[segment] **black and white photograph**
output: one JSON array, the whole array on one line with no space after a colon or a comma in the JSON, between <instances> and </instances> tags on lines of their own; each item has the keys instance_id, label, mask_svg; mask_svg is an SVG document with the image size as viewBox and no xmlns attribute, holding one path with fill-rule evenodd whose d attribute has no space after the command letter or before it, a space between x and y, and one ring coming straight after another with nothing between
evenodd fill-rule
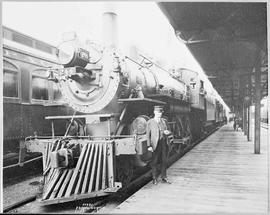
<instances>
[{"instance_id":1,"label":"black and white photograph","mask_svg":"<svg viewBox=\"0 0 270 215\"><path fill-rule=\"evenodd\" d=\"M270 213L269 140L268 37L269 5L267 1L92 1L5 1L1 3L1 72L0 77L1 97L0 198L0 213L23 214L198 214L242 213L265 214Z\"/></svg>"}]
</instances>

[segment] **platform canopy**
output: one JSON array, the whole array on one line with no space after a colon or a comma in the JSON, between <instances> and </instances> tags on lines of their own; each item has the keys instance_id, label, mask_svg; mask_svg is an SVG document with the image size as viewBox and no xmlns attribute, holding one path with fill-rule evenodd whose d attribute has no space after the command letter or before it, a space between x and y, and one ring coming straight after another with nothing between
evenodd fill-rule
<instances>
[{"instance_id":1,"label":"platform canopy","mask_svg":"<svg viewBox=\"0 0 270 215\"><path fill-rule=\"evenodd\" d=\"M169 20L174 29L177 36L187 46L198 61L215 88L232 111L236 112L241 108L245 97L247 101L252 94L254 98L254 87L255 83L254 79L255 67L260 68L261 74L261 82L262 96L266 96L268 87L267 78L268 71L267 66L267 4L262 2L258 3L244 2L231 3L227 2L159 2L158 5Z\"/></svg>"}]
</instances>

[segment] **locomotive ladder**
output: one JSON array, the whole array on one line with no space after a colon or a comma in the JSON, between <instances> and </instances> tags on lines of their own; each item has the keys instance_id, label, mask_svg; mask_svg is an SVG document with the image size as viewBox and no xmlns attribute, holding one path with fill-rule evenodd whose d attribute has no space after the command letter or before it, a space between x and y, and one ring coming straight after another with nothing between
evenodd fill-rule
<instances>
[{"instance_id":1,"label":"locomotive ladder","mask_svg":"<svg viewBox=\"0 0 270 215\"><path fill-rule=\"evenodd\" d=\"M119 183L114 181L113 161L113 141L109 140L92 141L88 140L82 144L82 149L75 168L52 168L50 162L51 164L50 152L56 151L62 148L65 148L67 143L63 141L59 141L47 143L45 149L45 153L43 153L43 159L45 170L43 194L41 202L46 205L78 200L82 199L108 195L109 193L114 192L121 188L121 183Z\"/></svg>"}]
</instances>

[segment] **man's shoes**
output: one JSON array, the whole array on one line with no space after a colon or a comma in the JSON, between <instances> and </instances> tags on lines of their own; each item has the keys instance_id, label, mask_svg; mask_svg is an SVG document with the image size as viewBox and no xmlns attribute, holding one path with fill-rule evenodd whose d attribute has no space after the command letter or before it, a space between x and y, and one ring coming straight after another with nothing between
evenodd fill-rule
<instances>
[{"instance_id":1,"label":"man's shoes","mask_svg":"<svg viewBox=\"0 0 270 215\"><path fill-rule=\"evenodd\" d=\"M153 179L153 184L156 185L158 184L157 179Z\"/></svg>"},{"instance_id":2,"label":"man's shoes","mask_svg":"<svg viewBox=\"0 0 270 215\"><path fill-rule=\"evenodd\" d=\"M171 183L167 178L163 178L162 180L162 184L163 183L171 184Z\"/></svg>"}]
</instances>

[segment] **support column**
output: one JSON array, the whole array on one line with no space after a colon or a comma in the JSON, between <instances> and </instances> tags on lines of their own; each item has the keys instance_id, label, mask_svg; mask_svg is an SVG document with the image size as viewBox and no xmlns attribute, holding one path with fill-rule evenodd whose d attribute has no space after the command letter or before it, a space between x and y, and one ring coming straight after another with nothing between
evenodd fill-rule
<instances>
[{"instance_id":1,"label":"support column","mask_svg":"<svg viewBox=\"0 0 270 215\"><path fill-rule=\"evenodd\" d=\"M243 116L244 135L248 135L248 117L247 112L249 111L247 111L249 104L249 93L248 88L249 80L249 76L250 78L249 73L246 77L245 75L244 87L243 91L244 95L243 106L243 112L244 118Z\"/></svg>"},{"instance_id":2,"label":"support column","mask_svg":"<svg viewBox=\"0 0 270 215\"><path fill-rule=\"evenodd\" d=\"M251 117L250 110L250 105L248 105L247 110L247 140L250 141L251 141L251 136L250 131L251 133L250 128Z\"/></svg>"},{"instance_id":3,"label":"support column","mask_svg":"<svg viewBox=\"0 0 270 215\"><path fill-rule=\"evenodd\" d=\"M254 70L250 70L250 72L248 78L247 93L249 97L248 102L248 115L247 113L248 117L248 125L247 140L250 141L252 140L252 134L251 125L252 121L251 116L251 106L253 102L253 98L252 89L253 88L252 83L252 79L251 81L252 75L252 71Z\"/></svg>"},{"instance_id":4,"label":"support column","mask_svg":"<svg viewBox=\"0 0 270 215\"><path fill-rule=\"evenodd\" d=\"M243 103L243 129L244 135L247 135L247 121L246 106L244 102Z\"/></svg>"},{"instance_id":5,"label":"support column","mask_svg":"<svg viewBox=\"0 0 270 215\"><path fill-rule=\"evenodd\" d=\"M260 154L260 135L261 119L260 115L261 111L261 78L260 57L260 53L258 49L257 54L257 58L255 70L255 99L254 97L255 103L255 122L254 141L254 153L256 154Z\"/></svg>"}]
</instances>

